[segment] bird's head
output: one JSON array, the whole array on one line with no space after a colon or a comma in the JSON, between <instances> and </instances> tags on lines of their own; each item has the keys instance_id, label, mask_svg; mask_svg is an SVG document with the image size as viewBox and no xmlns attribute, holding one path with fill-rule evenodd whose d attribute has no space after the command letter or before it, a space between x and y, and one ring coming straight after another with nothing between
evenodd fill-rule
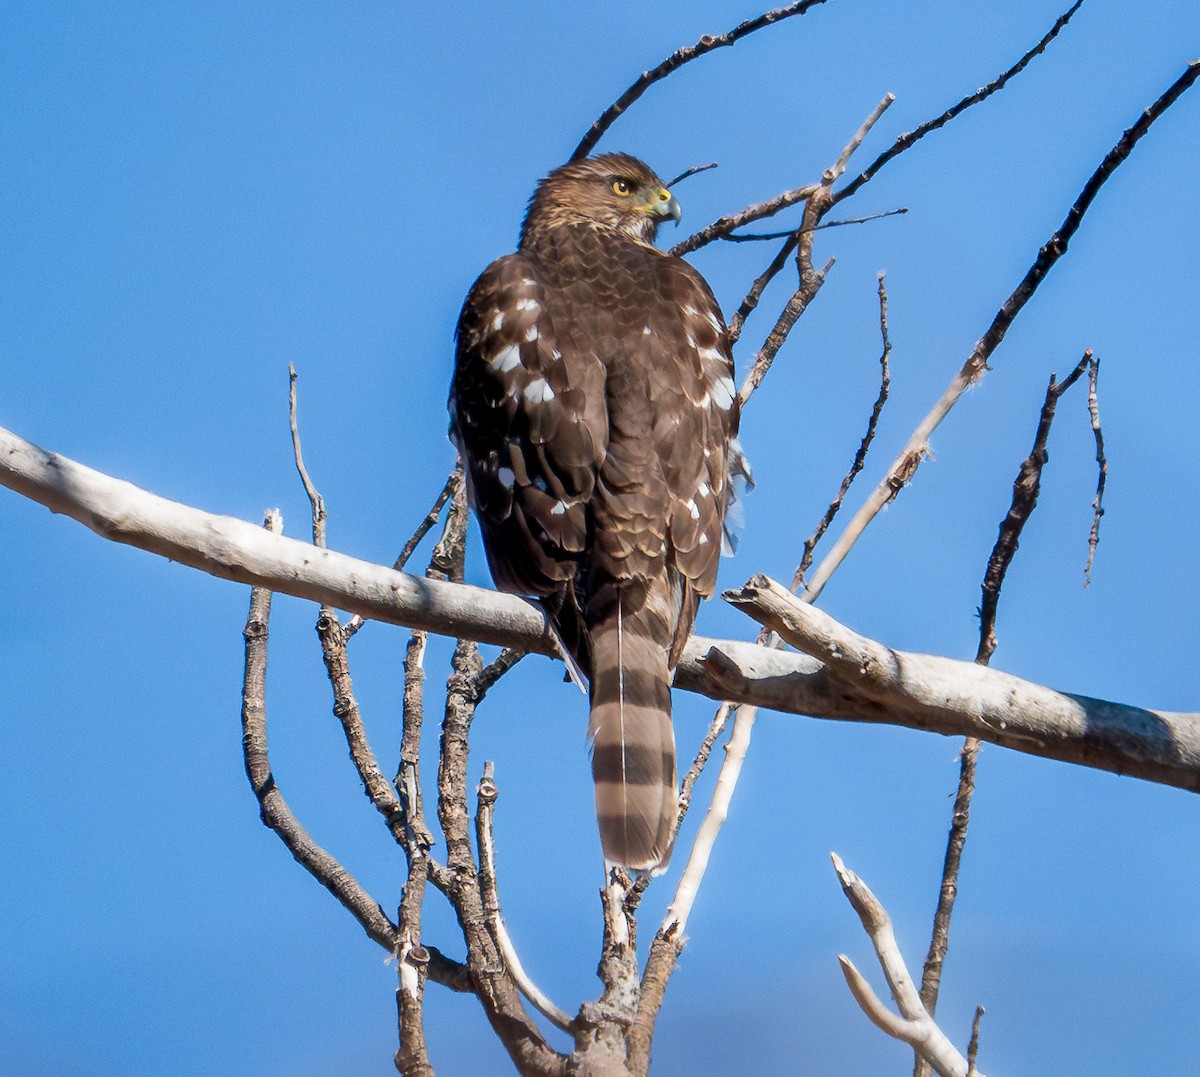
<instances>
[{"instance_id":1,"label":"bird's head","mask_svg":"<svg viewBox=\"0 0 1200 1077\"><path fill-rule=\"evenodd\" d=\"M531 199L522 230L522 244L531 231L568 224L589 223L618 230L643 243L653 244L659 224L668 218L678 222L681 216L680 205L656 174L642 161L630 155L615 153L577 160L560 167L541 180Z\"/></svg>"}]
</instances>

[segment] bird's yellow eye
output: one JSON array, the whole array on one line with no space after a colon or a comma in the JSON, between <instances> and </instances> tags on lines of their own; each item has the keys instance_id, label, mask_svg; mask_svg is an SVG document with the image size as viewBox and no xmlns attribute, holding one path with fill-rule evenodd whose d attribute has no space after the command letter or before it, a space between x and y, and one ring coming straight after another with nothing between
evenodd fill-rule
<instances>
[{"instance_id":1,"label":"bird's yellow eye","mask_svg":"<svg viewBox=\"0 0 1200 1077\"><path fill-rule=\"evenodd\" d=\"M622 196L629 196L632 192L632 186L628 181L620 179L614 179L611 185L613 192Z\"/></svg>"}]
</instances>

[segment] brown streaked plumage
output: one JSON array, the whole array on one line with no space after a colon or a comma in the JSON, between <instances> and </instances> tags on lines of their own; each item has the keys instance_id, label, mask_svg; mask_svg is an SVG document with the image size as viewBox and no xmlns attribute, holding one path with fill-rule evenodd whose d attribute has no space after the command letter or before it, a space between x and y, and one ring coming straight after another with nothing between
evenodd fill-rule
<instances>
[{"instance_id":1,"label":"brown streaked plumage","mask_svg":"<svg viewBox=\"0 0 1200 1077\"><path fill-rule=\"evenodd\" d=\"M460 449L494 580L503 589L539 598L571 656L589 680L597 814L605 860L638 871L662 871L670 854L676 810L676 771L669 685L676 661L691 630L699 599L713 593L728 502L730 447L738 419L726 327L710 289L696 269L652 246L659 222L678 217L678 205L655 174L635 157L613 153L567 164L538 183L522 228L518 252L493 262L471 289L458 322L456 364L450 399L452 436Z\"/></svg>"}]
</instances>

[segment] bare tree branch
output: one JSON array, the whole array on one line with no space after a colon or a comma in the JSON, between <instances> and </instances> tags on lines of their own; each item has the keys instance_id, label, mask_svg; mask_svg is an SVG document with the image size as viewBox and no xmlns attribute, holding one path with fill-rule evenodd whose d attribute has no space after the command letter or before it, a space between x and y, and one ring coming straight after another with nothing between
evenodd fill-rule
<instances>
[{"instance_id":1,"label":"bare tree branch","mask_svg":"<svg viewBox=\"0 0 1200 1077\"><path fill-rule=\"evenodd\" d=\"M956 792L929 948L923 967L920 994L921 1001L931 1017L935 1015L942 971L948 949L951 919L958 892L958 878L970 820L970 811L975 785L976 765L981 743L978 738L970 737L965 740L960 755L960 772ZM914 1077L928 1077L929 1063L918 1053L914 1068Z\"/></svg>"},{"instance_id":2,"label":"bare tree branch","mask_svg":"<svg viewBox=\"0 0 1200 1077\"><path fill-rule=\"evenodd\" d=\"M1000 595L1005 576L1019 545L1019 539L1025 525L1037 505L1043 469L1048 459L1047 442L1059 397L1075 383L1091 362L1092 354L1089 349L1067 378L1061 384L1051 374L1031 451L1021 465L1013 484L1011 505L1001 525L984 577L980 610L981 632L976 661L986 665L996 646L995 625Z\"/></svg>"},{"instance_id":3,"label":"bare tree branch","mask_svg":"<svg viewBox=\"0 0 1200 1077\"><path fill-rule=\"evenodd\" d=\"M292 442L294 462L310 503L312 514L312 533L314 546L326 547L326 527L327 515L323 499L309 475L304 462L297 415L297 388L298 374L293 364L289 364L289 422Z\"/></svg>"},{"instance_id":4,"label":"bare tree branch","mask_svg":"<svg viewBox=\"0 0 1200 1077\"><path fill-rule=\"evenodd\" d=\"M1067 23L1084 0L1078 1L1059 18L1047 34L1015 64L989 83L963 99L939 116L920 125L915 131L900 135L895 143L852 181L833 195L831 204L836 204L853 195L875 176L889 161L914 145L926 135L941 128L974 104L978 104L1003 88L1011 78L1020 73L1036 55L1040 55ZM689 253L717 239L727 238L733 230L753 221L771 216L812 195L812 185L787 192L765 202L750 206L738 213L724 216L673 247L670 252L677 255Z\"/></svg>"},{"instance_id":5,"label":"bare tree branch","mask_svg":"<svg viewBox=\"0 0 1200 1077\"><path fill-rule=\"evenodd\" d=\"M446 842L449 877L445 892L453 905L467 944L467 959L478 996L490 1025L521 1074L563 1077L567 1060L549 1046L526 1011L489 929L478 872L470 845L470 816L466 799L466 779L468 763L468 736L474 715L475 701L472 682L482 668L476 644L468 640L459 640L455 648L443 719L438 779L438 816Z\"/></svg>"},{"instance_id":6,"label":"bare tree branch","mask_svg":"<svg viewBox=\"0 0 1200 1077\"><path fill-rule=\"evenodd\" d=\"M1021 464L1013 486L1010 507L1001 525L983 577L980 613L980 639L975 660L978 665L988 665L996 647L995 624L1003 583L1019 544L1021 534L1037 505L1042 474L1048 459L1047 444L1058 400L1094 362L1089 349L1064 381L1058 382L1054 373L1050 376L1030 453ZM958 890L958 878L969 825L980 741L972 736L965 741L960 758L960 773L928 953L924 963L920 993L921 1001L931 1016L936 1014L941 975L948 948L951 921ZM917 1054L913 1077L929 1077L929 1062Z\"/></svg>"},{"instance_id":7,"label":"bare tree branch","mask_svg":"<svg viewBox=\"0 0 1200 1077\"><path fill-rule=\"evenodd\" d=\"M391 567L397 570L403 570L408 561L428 532L435 526L446 503L452 496L461 480L461 466L457 465L448 476L446 481L430 509L407 542ZM346 639L351 638L362 626L365 622L364 618L356 614L347 623L345 627Z\"/></svg>"},{"instance_id":8,"label":"bare tree branch","mask_svg":"<svg viewBox=\"0 0 1200 1077\"><path fill-rule=\"evenodd\" d=\"M758 576L723 597L761 623L775 629L787 642L825 663L824 670L853 701L854 714L836 715L967 735L1033 754L1155 780L1195 792L1200 789L1200 716L1129 707L1059 692L971 662L895 650L855 633L766 577ZM872 718L872 702L879 708Z\"/></svg>"},{"instance_id":9,"label":"bare tree branch","mask_svg":"<svg viewBox=\"0 0 1200 1077\"><path fill-rule=\"evenodd\" d=\"M977 1006L972 1024L972 1030L966 1058L968 1066L966 1077L979 1077L979 1072L976 1067L976 1062L979 1046L979 1036L981 1019L985 1011L983 1006Z\"/></svg>"},{"instance_id":10,"label":"bare tree branch","mask_svg":"<svg viewBox=\"0 0 1200 1077\"><path fill-rule=\"evenodd\" d=\"M866 223L889 217L907 214L908 209L904 207L870 214L864 216L823 222L814 226L810 229L785 230L768 233L757 233L725 234L718 237L723 241L735 243L757 242L787 238L803 231L818 231Z\"/></svg>"},{"instance_id":11,"label":"bare tree branch","mask_svg":"<svg viewBox=\"0 0 1200 1077\"><path fill-rule=\"evenodd\" d=\"M1088 555L1085 567L1085 587L1090 585L1090 575L1099 538L1099 530L1101 518L1104 514L1103 499L1107 478L1108 466L1104 448L1104 441L1100 421L1097 390L1099 367L1099 360L1093 359L1089 366L1089 381L1088 406L1096 448L1095 458L1098 466L1098 477L1095 497L1092 503L1093 511L1093 520L1089 536Z\"/></svg>"},{"instance_id":12,"label":"bare tree branch","mask_svg":"<svg viewBox=\"0 0 1200 1077\"><path fill-rule=\"evenodd\" d=\"M242 710L243 750L246 773L259 804L263 822L279 836L295 859L351 913L370 937L390 953L395 953L398 931L380 906L339 862L315 842L295 817L277 786L270 766L266 735L265 680L269 632L271 592L263 588L253 588L251 595L250 609L244 633L246 647ZM267 526L273 531L282 525L278 513L267 516Z\"/></svg>"},{"instance_id":13,"label":"bare tree branch","mask_svg":"<svg viewBox=\"0 0 1200 1077\"><path fill-rule=\"evenodd\" d=\"M870 938L900 1014L893 1014L878 997L865 979L846 955L840 954L838 959L849 988L867 1017L885 1033L909 1044L942 1077L966 1077L968 1063L939 1028L921 1001L895 938L890 917L880 902L862 880L845 866L835 852L831 858L844 891Z\"/></svg>"},{"instance_id":14,"label":"bare tree branch","mask_svg":"<svg viewBox=\"0 0 1200 1077\"><path fill-rule=\"evenodd\" d=\"M1021 72L1033 58L1041 54L1068 22L1084 1L1078 0L1074 5L1059 18L1039 43L1024 54L1019 61L985 86L964 98L939 116L922 124L915 131L900 135L893 146L879 156L868 168L845 187L836 192L835 203L850 197L875 176L889 161L912 146L926 135L942 127L968 108L983 101L1004 87L1010 79Z\"/></svg>"},{"instance_id":15,"label":"bare tree branch","mask_svg":"<svg viewBox=\"0 0 1200 1077\"><path fill-rule=\"evenodd\" d=\"M693 45L680 48L651 70L644 72L592 125L571 156L571 161L589 155L612 124L656 82L666 77L685 64L716 49L733 45L750 33L793 16L802 15L812 7L822 4L825 0L799 0L785 7L769 11L743 22L728 32L717 35L704 35Z\"/></svg>"},{"instance_id":16,"label":"bare tree branch","mask_svg":"<svg viewBox=\"0 0 1200 1077\"><path fill-rule=\"evenodd\" d=\"M839 490L812 534L804 542L801 560L794 575L792 591L796 590L803 583L804 575L811 565L815 548L840 510L846 494L865 464L866 457L873 442L880 416L888 398L890 386L889 360L891 348L887 316L887 294L885 284L885 275L881 272L878 276L879 321L882 344L880 359L880 387L869 417L866 430L851 464L840 485Z\"/></svg>"},{"instance_id":17,"label":"bare tree branch","mask_svg":"<svg viewBox=\"0 0 1200 1077\"><path fill-rule=\"evenodd\" d=\"M763 272L754 282L729 323L728 330L729 343L732 348L740 336L746 320L756 308L766 287L784 267L799 241L799 231L789 236Z\"/></svg>"},{"instance_id":18,"label":"bare tree branch","mask_svg":"<svg viewBox=\"0 0 1200 1077\"><path fill-rule=\"evenodd\" d=\"M1200 716L1148 709L1063 693L970 663L932 656L904 655L857 635L776 585L800 611L787 608L785 639L815 656L790 654L739 641L692 636L676 671L675 686L720 701L729 700L794 714L899 725L951 735L969 735L1031 754L1080 763L1194 791L1200 790ZM144 549L217 576L357 611L386 622L548 654L557 653L540 611L517 597L467 585L425 580L277 535L230 517L216 516L162 498L40 449L0 428L0 484L74 518L105 537ZM903 659L928 669L934 683L948 688L946 699L936 699L905 672L870 687L823 664L847 639L864 648L871 664Z\"/></svg>"},{"instance_id":19,"label":"bare tree branch","mask_svg":"<svg viewBox=\"0 0 1200 1077\"><path fill-rule=\"evenodd\" d=\"M399 952L399 981L397 992L398 1049L395 1055L395 1066L402 1075L411 1073L426 1077L430 1067L424 1029L424 992L433 954L422 942L422 911L432 864L429 852L433 839L424 821L420 782L419 748L423 716L423 658L425 646L425 633L414 633L406 647L402 715L402 735L399 771L393 784L399 799L403 849L406 857L407 877L402 890L398 916ZM462 966L466 989L474 993L474 985L467 968ZM431 960L420 961L422 955Z\"/></svg>"},{"instance_id":20,"label":"bare tree branch","mask_svg":"<svg viewBox=\"0 0 1200 1077\"><path fill-rule=\"evenodd\" d=\"M988 360L1017 316L1064 252L1101 186L1128 156L1137 142L1160 116L1200 77L1200 61L1191 62L1183 74L1149 107L1125 133L1089 179L1059 228L1047 241L1023 279L997 313L992 322L946 390L909 439L874 492L846 526L830 553L821 561L803 593L811 600L816 598L863 531L885 505L892 501L911 479L928 452L929 438L969 386L984 376Z\"/></svg>"},{"instance_id":21,"label":"bare tree branch","mask_svg":"<svg viewBox=\"0 0 1200 1077\"><path fill-rule=\"evenodd\" d=\"M483 776L477 788L476 837L479 854L479 876L484 912L491 932L509 973L517 987L533 1006L559 1028L568 1032L572 1031L572 1019L543 993L526 973L507 930L500 907L496 875L494 833L494 809L498 791L494 778L494 764L489 760L485 764Z\"/></svg>"},{"instance_id":22,"label":"bare tree branch","mask_svg":"<svg viewBox=\"0 0 1200 1077\"><path fill-rule=\"evenodd\" d=\"M832 204L832 184L843 174L846 163L865 138L874 124L895 99L887 93L844 147L836 162L825 171L820 182L808 199L797 240L796 255L800 285L786 305L757 355L738 393L739 406L743 408L761 383L794 325L822 286L826 275L833 264L833 258L818 272L812 264L813 233Z\"/></svg>"},{"instance_id":23,"label":"bare tree branch","mask_svg":"<svg viewBox=\"0 0 1200 1077\"><path fill-rule=\"evenodd\" d=\"M668 253L681 257L703 247L716 240L724 238L736 229L757 220L773 216L783 210L808 199L818 188L819 184L808 184L798 188L786 191L763 202L750 205L739 212L721 217L670 248Z\"/></svg>"},{"instance_id":24,"label":"bare tree branch","mask_svg":"<svg viewBox=\"0 0 1200 1077\"><path fill-rule=\"evenodd\" d=\"M679 797L679 812L675 827L676 834L690 805L692 791L709 758L717 740L726 727L734 705L724 701L716 712L708 730L699 747L692 764L681 783Z\"/></svg>"},{"instance_id":25,"label":"bare tree branch","mask_svg":"<svg viewBox=\"0 0 1200 1077\"><path fill-rule=\"evenodd\" d=\"M665 184L666 188L672 188L689 178L698 174L714 169L718 167L718 162L714 161L706 164L693 166L686 169Z\"/></svg>"}]
</instances>

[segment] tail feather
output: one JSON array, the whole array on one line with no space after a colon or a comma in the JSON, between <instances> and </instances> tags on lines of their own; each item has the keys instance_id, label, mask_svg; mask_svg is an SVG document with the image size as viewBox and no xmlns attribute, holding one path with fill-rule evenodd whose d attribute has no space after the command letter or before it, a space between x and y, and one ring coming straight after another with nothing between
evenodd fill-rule
<instances>
[{"instance_id":1,"label":"tail feather","mask_svg":"<svg viewBox=\"0 0 1200 1077\"><path fill-rule=\"evenodd\" d=\"M665 868L670 855L677 808L677 780L671 710L669 661L673 631L666 603L656 603L649 595L629 610L619 592L606 617L590 628L592 656L590 735L593 741L593 769L597 814L605 860L634 870L657 873Z\"/></svg>"}]
</instances>

